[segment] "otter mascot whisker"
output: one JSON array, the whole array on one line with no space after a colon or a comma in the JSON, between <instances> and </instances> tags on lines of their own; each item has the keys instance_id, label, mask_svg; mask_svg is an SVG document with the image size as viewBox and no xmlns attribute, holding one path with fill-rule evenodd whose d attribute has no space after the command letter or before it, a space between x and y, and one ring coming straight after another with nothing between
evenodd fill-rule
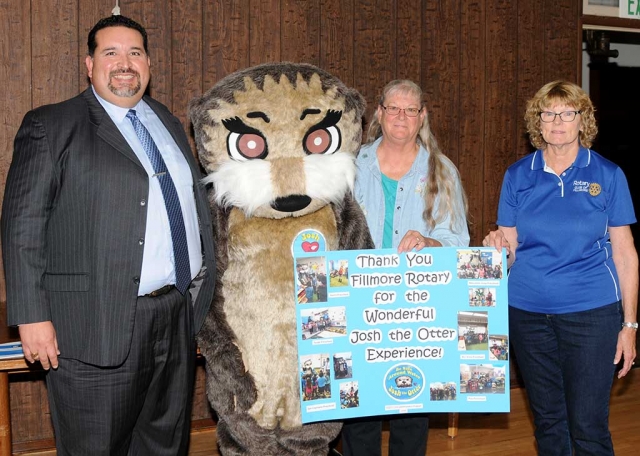
<instances>
[{"instance_id":1,"label":"otter mascot whisker","mask_svg":"<svg viewBox=\"0 0 640 456\"><path fill-rule=\"evenodd\" d=\"M219 419L217 437L222 455L298 456L325 455L342 427L340 422L302 424L300 407L301 393L298 361L292 244L298 233L310 229L322 234L328 251L374 248L362 211L351 195L356 172L354 160L361 143L364 99L356 90L345 86L339 79L315 66L285 62L260 65L236 72L224 78L202 96L190 101L189 115L194 128L199 159L207 174L203 184L208 185L217 257L217 286L210 312L198 337L199 346L206 360L208 398Z\"/></svg>"}]
</instances>

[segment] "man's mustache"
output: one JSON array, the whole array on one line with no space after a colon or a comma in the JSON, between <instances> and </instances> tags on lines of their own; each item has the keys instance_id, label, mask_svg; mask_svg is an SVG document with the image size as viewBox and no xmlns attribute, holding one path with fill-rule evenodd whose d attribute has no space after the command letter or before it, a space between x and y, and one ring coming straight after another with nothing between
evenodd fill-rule
<instances>
[{"instance_id":1,"label":"man's mustache","mask_svg":"<svg viewBox=\"0 0 640 456\"><path fill-rule=\"evenodd\" d=\"M109 76L111 77L120 74L132 74L139 78L140 76L138 72L134 69L128 68L122 68L115 70L111 71Z\"/></svg>"}]
</instances>

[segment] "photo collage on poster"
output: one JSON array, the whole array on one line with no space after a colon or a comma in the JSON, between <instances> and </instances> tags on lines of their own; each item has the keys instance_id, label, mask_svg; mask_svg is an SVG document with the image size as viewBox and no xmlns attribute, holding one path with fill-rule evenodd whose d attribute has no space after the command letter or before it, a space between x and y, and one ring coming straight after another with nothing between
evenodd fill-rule
<instances>
[{"instance_id":1,"label":"photo collage on poster","mask_svg":"<svg viewBox=\"0 0 640 456\"><path fill-rule=\"evenodd\" d=\"M460 363L459 394L505 394L506 370L505 363L499 361L508 361L508 354L509 350L507 334L495 334L490 331L490 310L481 310L477 308L495 308L497 304L496 299L496 286L484 286L494 280L502 279L502 263L495 251L481 251L477 249L459 249L458 254L458 277L480 285L468 287L469 310L458 311L458 349L462 352L476 352L489 353L487 358L491 363L472 361L476 358L471 357L469 363ZM437 397L447 397L437 387L434 392ZM442 387L445 391L452 389L450 385ZM468 358L462 354L461 359Z\"/></svg>"},{"instance_id":2,"label":"photo collage on poster","mask_svg":"<svg viewBox=\"0 0 640 456\"><path fill-rule=\"evenodd\" d=\"M401 254L389 249L362 251L294 251L295 296L298 319L298 343L301 403L303 422L309 422L365 416L419 412L497 412L509 410L508 377L508 329L506 271L503 253L487 248L433 248Z\"/></svg>"}]
</instances>

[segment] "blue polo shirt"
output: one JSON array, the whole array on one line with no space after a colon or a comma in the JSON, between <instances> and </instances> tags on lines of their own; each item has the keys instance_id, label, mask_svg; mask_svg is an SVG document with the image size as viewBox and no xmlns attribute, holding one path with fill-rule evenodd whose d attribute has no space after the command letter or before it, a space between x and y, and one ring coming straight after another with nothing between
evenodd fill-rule
<instances>
[{"instance_id":1,"label":"blue polo shirt","mask_svg":"<svg viewBox=\"0 0 640 456\"><path fill-rule=\"evenodd\" d=\"M636 222L633 206L626 178L620 168L594 151L581 147L574 164L558 176L545 164L541 149L521 159L508 168L503 181L498 210L498 225L517 228L518 238L516 260L509 271L509 305L527 311L551 314L558 314L587 310L610 304L621 299L617 273L613 262L608 227L629 225Z\"/></svg>"}]
</instances>

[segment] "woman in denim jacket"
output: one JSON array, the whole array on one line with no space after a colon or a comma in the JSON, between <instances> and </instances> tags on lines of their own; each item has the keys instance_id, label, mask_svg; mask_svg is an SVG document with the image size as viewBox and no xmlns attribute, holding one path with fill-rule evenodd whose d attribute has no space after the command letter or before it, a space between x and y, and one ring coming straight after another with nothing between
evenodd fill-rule
<instances>
[{"instance_id":1,"label":"woman in denim jacket","mask_svg":"<svg viewBox=\"0 0 640 456\"><path fill-rule=\"evenodd\" d=\"M362 147L358 156L355 195L365 214L376 248L393 248L400 252L440 246L469 246L469 235L466 218L467 203L457 168L440 150L429 126L427 110L422 101L422 89L410 80L394 80L385 86L368 131L367 144ZM428 431L428 415L412 415L408 417L390 418L389 456L425 456ZM348 421L344 424L342 441L344 456L381 456L381 419L374 417Z\"/></svg>"}]
</instances>

